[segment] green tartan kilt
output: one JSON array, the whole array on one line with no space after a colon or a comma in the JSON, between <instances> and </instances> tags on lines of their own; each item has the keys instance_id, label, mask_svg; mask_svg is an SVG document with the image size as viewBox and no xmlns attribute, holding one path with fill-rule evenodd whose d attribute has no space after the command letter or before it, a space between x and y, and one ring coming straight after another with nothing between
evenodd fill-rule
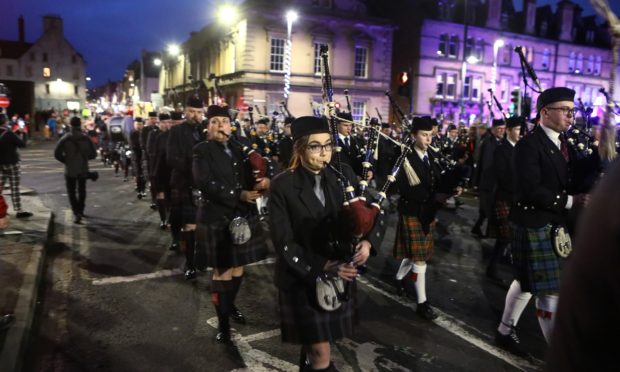
<instances>
[{"instance_id":1,"label":"green tartan kilt","mask_svg":"<svg viewBox=\"0 0 620 372\"><path fill-rule=\"evenodd\" d=\"M393 253L395 259L400 260L406 258L416 261L427 261L432 257L434 249L433 240L433 234L435 226L435 220L430 224L429 233L425 234L417 217L400 214L396 232L396 238Z\"/></svg>"},{"instance_id":2,"label":"green tartan kilt","mask_svg":"<svg viewBox=\"0 0 620 372\"><path fill-rule=\"evenodd\" d=\"M560 289L560 260L554 250L551 235L551 225L547 225L541 228L526 228L513 224L511 225L512 237L511 247L516 278L520 283L523 291L530 292L534 295L540 295L557 294Z\"/></svg>"}]
</instances>

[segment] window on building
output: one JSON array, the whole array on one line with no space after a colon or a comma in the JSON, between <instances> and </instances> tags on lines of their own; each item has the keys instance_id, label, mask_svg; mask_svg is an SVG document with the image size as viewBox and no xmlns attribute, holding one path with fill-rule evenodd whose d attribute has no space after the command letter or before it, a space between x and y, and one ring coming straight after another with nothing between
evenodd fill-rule
<instances>
[{"instance_id":1,"label":"window on building","mask_svg":"<svg viewBox=\"0 0 620 372\"><path fill-rule=\"evenodd\" d=\"M446 86L445 97L449 99L454 99L456 94L456 83L457 77L456 73L451 74L449 73L446 78Z\"/></svg>"},{"instance_id":2,"label":"window on building","mask_svg":"<svg viewBox=\"0 0 620 372\"><path fill-rule=\"evenodd\" d=\"M74 95L77 95L75 96L79 95L79 87L80 86L76 85L74 87Z\"/></svg>"},{"instance_id":3,"label":"window on building","mask_svg":"<svg viewBox=\"0 0 620 372\"><path fill-rule=\"evenodd\" d=\"M474 55L478 60L482 62L484 58L484 53L485 43L483 39L478 38L476 42Z\"/></svg>"},{"instance_id":4,"label":"window on building","mask_svg":"<svg viewBox=\"0 0 620 372\"><path fill-rule=\"evenodd\" d=\"M50 84L45 84L45 88L46 94L50 94Z\"/></svg>"},{"instance_id":5,"label":"window on building","mask_svg":"<svg viewBox=\"0 0 620 372\"><path fill-rule=\"evenodd\" d=\"M7 65L6 68L6 75L9 76L13 76L14 71L13 70L13 65Z\"/></svg>"},{"instance_id":6,"label":"window on building","mask_svg":"<svg viewBox=\"0 0 620 372\"><path fill-rule=\"evenodd\" d=\"M459 39L457 35L452 35L449 40L448 51L448 57L453 58L457 58L458 54L458 49Z\"/></svg>"},{"instance_id":7,"label":"window on building","mask_svg":"<svg viewBox=\"0 0 620 372\"><path fill-rule=\"evenodd\" d=\"M550 54L548 49L546 47L543 51L543 53L541 63L541 67L546 70L549 69L549 64Z\"/></svg>"},{"instance_id":8,"label":"window on building","mask_svg":"<svg viewBox=\"0 0 620 372\"><path fill-rule=\"evenodd\" d=\"M322 59L321 61L320 51L323 46L327 46L327 44L325 43L315 42L314 45L314 74L319 75L321 72L321 67Z\"/></svg>"},{"instance_id":9,"label":"window on building","mask_svg":"<svg viewBox=\"0 0 620 372\"><path fill-rule=\"evenodd\" d=\"M471 88L472 80L472 76L466 76L464 81L463 90L463 98L466 99L470 99Z\"/></svg>"},{"instance_id":10,"label":"window on building","mask_svg":"<svg viewBox=\"0 0 620 372\"><path fill-rule=\"evenodd\" d=\"M72 63L75 64L77 63L77 57L74 53L74 55L72 55Z\"/></svg>"},{"instance_id":11,"label":"window on building","mask_svg":"<svg viewBox=\"0 0 620 372\"><path fill-rule=\"evenodd\" d=\"M584 90L582 96L582 100L585 105L590 105L592 101L592 96L593 90L592 86L585 85Z\"/></svg>"},{"instance_id":12,"label":"window on building","mask_svg":"<svg viewBox=\"0 0 620 372\"><path fill-rule=\"evenodd\" d=\"M35 61L36 57L35 53L33 52L32 51L29 55L30 61L33 62Z\"/></svg>"},{"instance_id":13,"label":"window on building","mask_svg":"<svg viewBox=\"0 0 620 372\"><path fill-rule=\"evenodd\" d=\"M512 45L508 44L501 48L501 52L500 56L501 56L500 60L501 64L508 65L512 64L511 63L512 54L513 50Z\"/></svg>"},{"instance_id":14,"label":"window on building","mask_svg":"<svg viewBox=\"0 0 620 372\"><path fill-rule=\"evenodd\" d=\"M442 97L444 96L445 82L445 73L438 73L436 76L436 96L438 97Z\"/></svg>"},{"instance_id":15,"label":"window on building","mask_svg":"<svg viewBox=\"0 0 620 372\"><path fill-rule=\"evenodd\" d=\"M450 99L454 99L456 95L456 91L457 73L453 72L438 71L436 74L436 97Z\"/></svg>"},{"instance_id":16,"label":"window on building","mask_svg":"<svg viewBox=\"0 0 620 372\"><path fill-rule=\"evenodd\" d=\"M589 43L593 43L594 41L595 32L593 30L590 30L586 31L586 42Z\"/></svg>"},{"instance_id":17,"label":"window on building","mask_svg":"<svg viewBox=\"0 0 620 372\"><path fill-rule=\"evenodd\" d=\"M586 70L586 74L593 74L594 70L594 68L595 60L593 55L588 56L588 60Z\"/></svg>"},{"instance_id":18,"label":"window on building","mask_svg":"<svg viewBox=\"0 0 620 372\"><path fill-rule=\"evenodd\" d=\"M542 21L540 25L540 36L546 37L548 33L548 22L546 21Z\"/></svg>"},{"instance_id":19,"label":"window on building","mask_svg":"<svg viewBox=\"0 0 620 372\"><path fill-rule=\"evenodd\" d=\"M354 72L354 76L358 78L367 78L367 68L368 52L368 48L364 47L355 47L355 57Z\"/></svg>"},{"instance_id":20,"label":"window on building","mask_svg":"<svg viewBox=\"0 0 620 372\"><path fill-rule=\"evenodd\" d=\"M42 56L42 61L44 62L48 62L48 55L47 53L43 53Z\"/></svg>"},{"instance_id":21,"label":"window on building","mask_svg":"<svg viewBox=\"0 0 620 372\"><path fill-rule=\"evenodd\" d=\"M352 117L354 121L363 121L365 115L366 109L366 102L364 101L353 101L352 104Z\"/></svg>"},{"instance_id":22,"label":"window on building","mask_svg":"<svg viewBox=\"0 0 620 372\"><path fill-rule=\"evenodd\" d=\"M512 85L512 80L510 77L506 76L502 76L500 79L500 98L499 98L501 102L507 102L509 101L510 93L510 88Z\"/></svg>"},{"instance_id":23,"label":"window on building","mask_svg":"<svg viewBox=\"0 0 620 372\"><path fill-rule=\"evenodd\" d=\"M447 34L441 34L439 39L439 43L437 51L438 56L446 56L447 54L447 47L449 39L449 35Z\"/></svg>"},{"instance_id":24,"label":"window on building","mask_svg":"<svg viewBox=\"0 0 620 372\"><path fill-rule=\"evenodd\" d=\"M439 15L440 19L447 20L452 20L454 15L455 4L455 0L440 0L437 4L439 12Z\"/></svg>"},{"instance_id":25,"label":"window on building","mask_svg":"<svg viewBox=\"0 0 620 372\"><path fill-rule=\"evenodd\" d=\"M595 61L594 68L594 72L593 70L594 75L601 75L601 70L602 60L601 56L597 56Z\"/></svg>"},{"instance_id":26,"label":"window on building","mask_svg":"<svg viewBox=\"0 0 620 372\"><path fill-rule=\"evenodd\" d=\"M503 29L507 29L509 25L509 22L510 16L507 11L506 13L505 11L501 13L501 20L500 18L501 28Z\"/></svg>"},{"instance_id":27,"label":"window on building","mask_svg":"<svg viewBox=\"0 0 620 372\"><path fill-rule=\"evenodd\" d=\"M531 66L534 62L534 51L533 47L524 47L524 50L526 59Z\"/></svg>"},{"instance_id":28,"label":"window on building","mask_svg":"<svg viewBox=\"0 0 620 372\"><path fill-rule=\"evenodd\" d=\"M51 69L48 67L44 67L42 71L42 73L43 77L47 78L51 77Z\"/></svg>"},{"instance_id":29,"label":"window on building","mask_svg":"<svg viewBox=\"0 0 620 372\"><path fill-rule=\"evenodd\" d=\"M471 37L468 37L465 44L465 58L467 58L474 55L475 40Z\"/></svg>"},{"instance_id":30,"label":"window on building","mask_svg":"<svg viewBox=\"0 0 620 372\"><path fill-rule=\"evenodd\" d=\"M481 98L482 86L482 77L478 76L473 76L473 79L471 91L471 99L474 100L478 100Z\"/></svg>"},{"instance_id":31,"label":"window on building","mask_svg":"<svg viewBox=\"0 0 620 372\"><path fill-rule=\"evenodd\" d=\"M575 52L573 51L572 50L569 54L568 61L568 70L569 72L573 72L575 70L576 56Z\"/></svg>"},{"instance_id":32,"label":"window on building","mask_svg":"<svg viewBox=\"0 0 620 372\"><path fill-rule=\"evenodd\" d=\"M32 77L32 66L26 66L25 69L24 74L25 72L25 77L29 78Z\"/></svg>"},{"instance_id":33,"label":"window on building","mask_svg":"<svg viewBox=\"0 0 620 372\"><path fill-rule=\"evenodd\" d=\"M578 52L575 65L575 69L574 73L579 74L583 73L583 54Z\"/></svg>"},{"instance_id":34,"label":"window on building","mask_svg":"<svg viewBox=\"0 0 620 372\"><path fill-rule=\"evenodd\" d=\"M271 38L270 62L270 71L280 72L284 71L284 59L285 43L285 39L277 38Z\"/></svg>"}]
</instances>

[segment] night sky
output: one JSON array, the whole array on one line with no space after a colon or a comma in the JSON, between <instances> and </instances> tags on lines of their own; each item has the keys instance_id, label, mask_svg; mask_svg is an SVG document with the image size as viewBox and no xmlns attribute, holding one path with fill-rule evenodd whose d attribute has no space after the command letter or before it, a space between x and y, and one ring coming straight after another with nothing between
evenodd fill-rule
<instances>
[{"instance_id":1,"label":"night sky","mask_svg":"<svg viewBox=\"0 0 620 372\"><path fill-rule=\"evenodd\" d=\"M223 0L64 0L57 1L42 0L7 0L1 6L0 39L17 40L17 18L22 14L25 19L27 42L34 42L42 34L42 16L48 14L60 15L64 19L65 35L71 44L85 57L87 64L87 75L92 77L90 87L99 85L109 80L120 80L126 67L133 59L139 57L141 49L154 50L163 50L168 43L186 41L190 32L199 30L214 19L215 5L223 2ZM584 9L583 15L593 14L593 10L587 0L576 0ZM615 13L620 15L620 1L612 0ZM537 0L538 5L558 3L557 1ZM516 10L522 9L522 0L515 0Z\"/></svg>"}]
</instances>

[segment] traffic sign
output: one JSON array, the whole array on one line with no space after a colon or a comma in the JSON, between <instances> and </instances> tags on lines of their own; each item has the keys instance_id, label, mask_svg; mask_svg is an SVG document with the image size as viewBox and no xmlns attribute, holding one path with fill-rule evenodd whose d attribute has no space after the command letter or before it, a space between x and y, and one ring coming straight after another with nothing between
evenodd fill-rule
<instances>
[{"instance_id":1,"label":"traffic sign","mask_svg":"<svg viewBox=\"0 0 620 372\"><path fill-rule=\"evenodd\" d=\"M8 97L4 97L0 96L0 107L4 108L8 108L10 105L10 101Z\"/></svg>"}]
</instances>

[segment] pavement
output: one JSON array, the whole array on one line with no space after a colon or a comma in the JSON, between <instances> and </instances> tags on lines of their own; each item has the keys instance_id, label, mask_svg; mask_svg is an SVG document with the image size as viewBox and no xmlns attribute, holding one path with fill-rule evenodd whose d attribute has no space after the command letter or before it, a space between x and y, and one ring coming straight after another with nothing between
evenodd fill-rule
<instances>
[{"instance_id":1,"label":"pavement","mask_svg":"<svg viewBox=\"0 0 620 372\"><path fill-rule=\"evenodd\" d=\"M15 320L11 327L0 333L0 371L21 371L25 351L30 343L31 332L35 320L34 316L38 301L39 290L44 266L45 254L45 245L51 233L50 227L53 221L53 216L50 210L46 208L33 190L23 186L21 190L22 209L33 213L32 217L24 219L15 219L9 192L4 195L9 205L10 226L5 230L0 232L0 295L0 315L9 314L14 314Z\"/></svg>"}]
</instances>

